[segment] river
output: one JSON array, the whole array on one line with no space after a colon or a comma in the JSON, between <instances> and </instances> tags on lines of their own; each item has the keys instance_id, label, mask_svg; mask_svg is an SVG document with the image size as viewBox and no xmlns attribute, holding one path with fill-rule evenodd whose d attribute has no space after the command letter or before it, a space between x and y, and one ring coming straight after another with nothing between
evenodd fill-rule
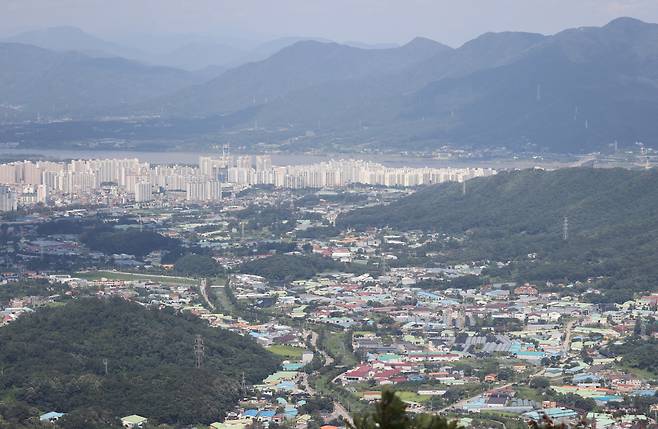
<instances>
[{"instance_id":1,"label":"river","mask_svg":"<svg viewBox=\"0 0 658 429\"><path fill-rule=\"evenodd\" d=\"M518 168L529 168L539 166L545 168L558 168L568 166L566 162L550 161L545 161L533 159L455 160L434 159L430 157L408 156L396 154L365 154L361 153L315 154L276 153L271 155L273 165L296 165L317 163L331 159L361 159L380 163L389 167L477 167L501 169ZM148 162L152 164L198 164L199 156L218 156L218 152L206 151L187 151L183 152L167 151L69 150L45 149L20 149L2 148L0 152L0 158L20 159L23 155L26 159L68 160L73 159L107 159L136 158L143 162Z\"/></svg>"}]
</instances>

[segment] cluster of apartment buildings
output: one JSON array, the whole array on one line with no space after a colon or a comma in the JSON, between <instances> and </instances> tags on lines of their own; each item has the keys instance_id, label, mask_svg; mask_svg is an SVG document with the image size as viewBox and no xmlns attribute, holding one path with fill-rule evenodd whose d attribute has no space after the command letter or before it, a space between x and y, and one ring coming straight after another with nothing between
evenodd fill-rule
<instances>
[{"instance_id":1,"label":"cluster of apartment buildings","mask_svg":"<svg viewBox=\"0 0 658 429\"><path fill-rule=\"evenodd\" d=\"M179 165L153 165L134 159L109 159L73 160L69 162L33 161L12 162L0 165L0 211L13 211L18 207L36 204L99 203L125 203L133 201L143 203L164 198L194 202L209 202L221 200L224 194L255 185L272 185L276 187L293 189L304 188L336 188L354 184L410 187L450 181L462 181L475 177L486 176L496 173L491 168L393 168L366 161L356 160L331 161L305 165L273 166L270 156L245 156L199 157L199 166Z\"/></svg>"}]
</instances>

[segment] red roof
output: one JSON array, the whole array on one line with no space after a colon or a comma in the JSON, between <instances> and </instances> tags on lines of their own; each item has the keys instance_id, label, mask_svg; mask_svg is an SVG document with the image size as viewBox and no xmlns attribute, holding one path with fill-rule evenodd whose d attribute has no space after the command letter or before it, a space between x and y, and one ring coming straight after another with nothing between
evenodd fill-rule
<instances>
[{"instance_id":1,"label":"red roof","mask_svg":"<svg viewBox=\"0 0 658 429\"><path fill-rule=\"evenodd\" d=\"M343 376L350 377L366 377L368 374L372 369L373 368L369 365L361 365L356 368L350 371L345 372Z\"/></svg>"},{"instance_id":2,"label":"red roof","mask_svg":"<svg viewBox=\"0 0 658 429\"><path fill-rule=\"evenodd\" d=\"M382 370L375 373L374 378L377 379L382 379L380 378L387 379L392 378L400 373L400 369L390 369L388 370Z\"/></svg>"}]
</instances>

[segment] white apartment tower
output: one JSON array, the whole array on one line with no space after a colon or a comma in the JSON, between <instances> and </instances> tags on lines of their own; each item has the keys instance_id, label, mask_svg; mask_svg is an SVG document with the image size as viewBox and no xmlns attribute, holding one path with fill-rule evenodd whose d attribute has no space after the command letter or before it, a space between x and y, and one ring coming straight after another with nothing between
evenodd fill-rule
<instances>
[{"instance_id":1,"label":"white apartment tower","mask_svg":"<svg viewBox=\"0 0 658 429\"><path fill-rule=\"evenodd\" d=\"M135 185L135 202L145 202L152 201L153 198L152 193L152 188L150 183L146 182L140 182Z\"/></svg>"},{"instance_id":2,"label":"white apartment tower","mask_svg":"<svg viewBox=\"0 0 658 429\"><path fill-rule=\"evenodd\" d=\"M37 203L47 204L48 200L48 189L46 185L44 184L39 184L36 189L36 193Z\"/></svg>"},{"instance_id":3,"label":"white apartment tower","mask_svg":"<svg viewBox=\"0 0 658 429\"><path fill-rule=\"evenodd\" d=\"M17 198L16 193L12 191L9 187L4 186L0 186L0 212L14 211L17 210Z\"/></svg>"}]
</instances>

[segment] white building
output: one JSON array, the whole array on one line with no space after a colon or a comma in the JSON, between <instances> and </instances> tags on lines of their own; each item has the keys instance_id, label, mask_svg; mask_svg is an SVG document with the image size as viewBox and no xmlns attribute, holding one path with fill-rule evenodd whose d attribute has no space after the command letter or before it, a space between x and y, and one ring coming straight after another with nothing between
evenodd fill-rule
<instances>
[{"instance_id":1,"label":"white building","mask_svg":"<svg viewBox=\"0 0 658 429\"><path fill-rule=\"evenodd\" d=\"M0 186L0 212L14 211L17 210L17 197L15 192L8 187L4 186Z\"/></svg>"},{"instance_id":2,"label":"white building","mask_svg":"<svg viewBox=\"0 0 658 429\"><path fill-rule=\"evenodd\" d=\"M37 186L36 191L36 195L37 201L38 203L47 204L48 200L48 189L46 185L45 184L41 184Z\"/></svg>"},{"instance_id":3,"label":"white building","mask_svg":"<svg viewBox=\"0 0 658 429\"><path fill-rule=\"evenodd\" d=\"M152 187L150 183L146 182L140 182L135 185L135 202L145 202L152 201L153 197L152 192Z\"/></svg>"}]
</instances>

